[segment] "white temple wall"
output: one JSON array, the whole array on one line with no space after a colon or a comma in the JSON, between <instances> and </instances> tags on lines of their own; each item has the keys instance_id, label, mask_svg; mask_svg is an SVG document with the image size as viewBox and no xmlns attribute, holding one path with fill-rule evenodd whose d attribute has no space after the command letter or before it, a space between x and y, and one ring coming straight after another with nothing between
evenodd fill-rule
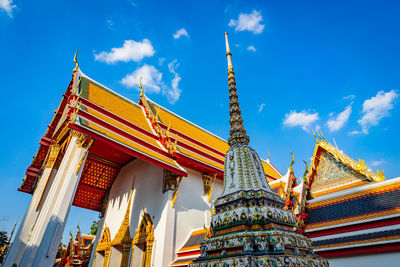
<instances>
[{"instance_id":1,"label":"white temple wall","mask_svg":"<svg viewBox=\"0 0 400 267\"><path fill-rule=\"evenodd\" d=\"M222 191L223 185L221 180L216 180L213 189L211 203L208 203L207 198L204 194L202 174L196 171L188 169L188 177L184 177L181 182L175 204L176 220L175 230L176 234L174 245L174 251L180 248L183 244L191 231L195 229L203 228L204 225L208 226L210 222L210 208L215 199Z\"/></svg>"},{"instance_id":2,"label":"white temple wall","mask_svg":"<svg viewBox=\"0 0 400 267\"><path fill-rule=\"evenodd\" d=\"M390 253L386 253L372 254L345 257L331 258L328 259L330 267L355 267L359 266L366 267L374 267L379 266L392 267L396 267L400 265L400 252L394 252Z\"/></svg>"},{"instance_id":3,"label":"white temple wall","mask_svg":"<svg viewBox=\"0 0 400 267\"><path fill-rule=\"evenodd\" d=\"M196 171L188 169L188 177L183 177L179 187L174 208L172 208L172 197L173 191L162 193L163 177L163 169L152 164L139 159L137 159L122 168L111 188L108 199L108 203L104 218L104 225L100 230L99 238L100 237L104 227L109 227L111 240L113 240L119 229L123 220L127 208L130 191L133 183L133 187L132 204L130 218L130 233L132 238L134 237L136 228L139 226L144 212L150 215L152 221L154 226L154 234L155 240L153 246L151 266L163 266L170 263L176 256L176 251L184 242L193 229L198 229L209 225L211 204L215 199L222 192L223 184L221 180L216 180L214 184L211 203L208 203L207 198L204 194L202 174ZM111 260L115 259L111 252Z\"/></svg>"},{"instance_id":4,"label":"white temple wall","mask_svg":"<svg viewBox=\"0 0 400 267\"><path fill-rule=\"evenodd\" d=\"M132 200L133 204L131 208L130 225L130 230L131 236L134 236L135 230L139 224L142 208L150 215L154 225L158 222L162 209L161 203L163 199L161 185L162 187L163 172L162 168L138 159L137 159L121 169L119 174L111 187L107 207L105 214L105 226L109 227L110 231L111 241L114 238L123 220L127 208L130 191L133 183L134 186Z\"/></svg>"}]
</instances>

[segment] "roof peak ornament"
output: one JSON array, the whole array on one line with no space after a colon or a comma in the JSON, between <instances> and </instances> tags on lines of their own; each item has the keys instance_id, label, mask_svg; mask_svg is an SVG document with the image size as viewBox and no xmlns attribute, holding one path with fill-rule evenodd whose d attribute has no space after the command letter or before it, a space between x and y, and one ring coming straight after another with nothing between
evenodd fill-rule
<instances>
[{"instance_id":1,"label":"roof peak ornament","mask_svg":"<svg viewBox=\"0 0 400 267\"><path fill-rule=\"evenodd\" d=\"M75 73L79 68L79 64L77 60L77 54L81 51L80 50L76 51L76 52L74 56L73 62L76 64L74 70L73 68L73 73Z\"/></svg>"},{"instance_id":2,"label":"roof peak ornament","mask_svg":"<svg viewBox=\"0 0 400 267\"><path fill-rule=\"evenodd\" d=\"M143 78L144 77L140 77L139 80L139 88L141 89L140 96L141 97L145 96L144 95L144 91L142 87L141 81Z\"/></svg>"},{"instance_id":3,"label":"roof peak ornament","mask_svg":"<svg viewBox=\"0 0 400 267\"><path fill-rule=\"evenodd\" d=\"M228 35L225 31L226 51L228 70L229 97L230 101L229 104L230 108L229 112L230 116L229 124L230 122L230 136L228 140L228 145L232 146L236 144L243 144L247 145L251 139L246 135L246 131L243 125L243 120L241 115L241 111L239 105L238 96L236 86L235 78L233 69L230 49L228 39Z\"/></svg>"}]
</instances>

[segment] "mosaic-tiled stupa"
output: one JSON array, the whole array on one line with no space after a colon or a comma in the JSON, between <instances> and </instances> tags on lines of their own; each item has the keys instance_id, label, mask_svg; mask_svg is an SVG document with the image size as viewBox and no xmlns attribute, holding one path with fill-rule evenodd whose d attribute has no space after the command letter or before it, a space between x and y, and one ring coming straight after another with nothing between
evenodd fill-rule
<instances>
[{"instance_id":1,"label":"mosaic-tiled stupa","mask_svg":"<svg viewBox=\"0 0 400 267\"><path fill-rule=\"evenodd\" d=\"M224 188L222 193L215 202L215 212L211 220L211 237L207 238L201 245L201 255L189 266L193 267L228 266L329 266L328 261L313 253L311 240L295 231L296 219L292 212L284 209L284 200L272 191L267 183L261 161L257 153L248 145L250 140L243 125L238 99L227 34L225 33L228 67L228 72L230 107L230 136L228 140L230 147L226 154L224 172Z\"/></svg>"}]
</instances>

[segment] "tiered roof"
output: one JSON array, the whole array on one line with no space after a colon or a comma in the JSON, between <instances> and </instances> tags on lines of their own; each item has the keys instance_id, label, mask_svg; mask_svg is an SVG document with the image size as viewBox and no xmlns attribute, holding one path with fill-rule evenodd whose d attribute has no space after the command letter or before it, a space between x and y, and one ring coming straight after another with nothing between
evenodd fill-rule
<instances>
[{"instance_id":1,"label":"tiered roof","mask_svg":"<svg viewBox=\"0 0 400 267\"><path fill-rule=\"evenodd\" d=\"M71 129L81 132L91 137L95 140L90 150L74 200L73 205L94 210L101 211L103 202L111 185L117 176L122 166L136 158L147 161L182 176L187 176L186 168L191 168L204 173L215 174L222 180L224 156L229 147L226 141L175 114L147 98L142 91L138 104L118 94L83 74L78 66L51 123L45 135L41 140L39 149L31 165L26 172L26 176L19 190L28 193L33 193L51 145L64 142ZM268 161L261 161L268 180L278 179L283 175Z\"/></svg>"}]
</instances>

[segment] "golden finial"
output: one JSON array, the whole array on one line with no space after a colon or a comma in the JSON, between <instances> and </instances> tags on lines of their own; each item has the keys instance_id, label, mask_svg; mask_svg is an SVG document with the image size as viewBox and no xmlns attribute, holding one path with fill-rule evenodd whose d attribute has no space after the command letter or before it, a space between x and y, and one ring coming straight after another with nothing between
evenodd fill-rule
<instances>
[{"instance_id":1,"label":"golden finial","mask_svg":"<svg viewBox=\"0 0 400 267\"><path fill-rule=\"evenodd\" d=\"M73 73L74 73L78 70L79 66L79 64L77 60L77 54L81 51L79 50L75 53L74 58L73 62L77 64L76 65L74 69L73 68Z\"/></svg>"},{"instance_id":2,"label":"golden finial","mask_svg":"<svg viewBox=\"0 0 400 267\"><path fill-rule=\"evenodd\" d=\"M78 232L80 232L79 222L77 225Z\"/></svg>"},{"instance_id":3,"label":"golden finial","mask_svg":"<svg viewBox=\"0 0 400 267\"><path fill-rule=\"evenodd\" d=\"M320 140L323 140L325 143L326 141L323 135L322 130L320 130L321 136L322 139Z\"/></svg>"},{"instance_id":4,"label":"golden finial","mask_svg":"<svg viewBox=\"0 0 400 267\"><path fill-rule=\"evenodd\" d=\"M270 160L270 151L268 151L268 156L267 160Z\"/></svg>"},{"instance_id":5,"label":"golden finial","mask_svg":"<svg viewBox=\"0 0 400 267\"><path fill-rule=\"evenodd\" d=\"M10 244L11 240L13 236L13 234L19 219L19 216L18 216L13 228L7 242L7 244Z\"/></svg>"},{"instance_id":6,"label":"golden finial","mask_svg":"<svg viewBox=\"0 0 400 267\"><path fill-rule=\"evenodd\" d=\"M73 238L72 231L71 228L69 232L70 236L71 241Z\"/></svg>"},{"instance_id":7,"label":"golden finial","mask_svg":"<svg viewBox=\"0 0 400 267\"><path fill-rule=\"evenodd\" d=\"M321 143L323 140L319 132L318 131L317 129L317 133L320 140Z\"/></svg>"},{"instance_id":8,"label":"golden finial","mask_svg":"<svg viewBox=\"0 0 400 267\"><path fill-rule=\"evenodd\" d=\"M303 175L303 181L308 187L308 182L307 177L309 170L309 168L307 162L303 160L304 164L305 162L306 168L306 169Z\"/></svg>"},{"instance_id":9,"label":"golden finial","mask_svg":"<svg viewBox=\"0 0 400 267\"><path fill-rule=\"evenodd\" d=\"M294 158L294 154L292 152L288 152L291 154L292 158L292 160L290 164L290 169L292 169L292 167L295 162Z\"/></svg>"},{"instance_id":10,"label":"golden finial","mask_svg":"<svg viewBox=\"0 0 400 267\"><path fill-rule=\"evenodd\" d=\"M141 89L140 96L141 97L143 97L144 93L141 83L141 81L143 77L140 77L139 82L139 88Z\"/></svg>"},{"instance_id":11,"label":"golden finial","mask_svg":"<svg viewBox=\"0 0 400 267\"><path fill-rule=\"evenodd\" d=\"M312 132L317 144L319 144L319 141L315 134L314 130L312 128Z\"/></svg>"}]
</instances>

